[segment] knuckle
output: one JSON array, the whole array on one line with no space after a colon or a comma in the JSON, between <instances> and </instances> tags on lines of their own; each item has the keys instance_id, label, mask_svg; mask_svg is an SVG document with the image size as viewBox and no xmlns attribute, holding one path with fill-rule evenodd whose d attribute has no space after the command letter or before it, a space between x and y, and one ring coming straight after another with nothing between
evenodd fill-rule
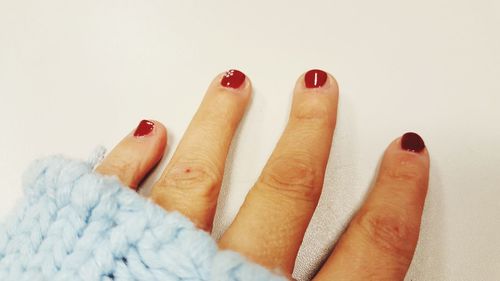
<instances>
[{"instance_id":1,"label":"knuckle","mask_svg":"<svg viewBox=\"0 0 500 281\"><path fill-rule=\"evenodd\" d=\"M289 198L310 201L316 201L318 198L321 191L321 186L320 175L313 167L312 160L306 160L306 157L299 157L282 156L270 161L260 177L259 182L267 188L270 188L279 194Z\"/></svg>"},{"instance_id":2,"label":"knuckle","mask_svg":"<svg viewBox=\"0 0 500 281\"><path fill-rule=\"evenodd\" d=\"M212 198L217 196L219 187L222 180L222 173L217 169L215 165L208 161L193 160L180 160L173 164L167 172L160 180L157 185L164 188L168 188L177 192L192 192L201 196L204 197Z\"/></svg>"},{"instance_id":3,"label":"knuckle","mask_svg":"<svg viewBox=\"0 0 500 281\"><path fill-rule=\"evenodd\" d=\"M423 181L424 177L423 178L424 173L422 168L419 162L414 160L415 156L411 155L399 155L392 160L387 167L382 170L382 179L385 180L397 181L401 181L409 183L420 183Z\"/></svg>"},{"instance_id":4,"label":"knuckle","mask_svg":"<svg viewBox=\"0 0 500 281\"><path fill-rule=\"evenodd\" d=\"M236 128L238 124L238 118L235 118L240 110L241 106L237 104L234 99L230 98L226 95L218 95L213 98L212 102L213 102L212 110L206 111L204 120L209 128L218 127L230 128L232 131Z\"/></svg>"},{"instance_id":5,"label":"knuckle","mask_svg":"<svg viewBox=\"0 0 500 281\"><path fill-rule=\"evenodd\" d=\"M106 163L100 166L97 170L99 172L106 175L112 175L116 176L123 182L130 184L134 184L136 183L129 182L134 176L137 172L139 168L137 164L132 161L127 161L120 158L115 157L109 159Z\"/></svg>"},{"instance_id":6,"label":"knuckle","mask_svg":"<svg viewBox=\"0 0 500 281\"><path fill-rule=\"evenodd\" d=\"M373 244L385 252L396 256L399 258L411 259L412 255L413 255L414 245L418 236L418 227L411 223L401 215L393 214L386 210L374 209L376 210L362 210L353 221L366 235L367 239Z\"/></svg>"},{"instance_id":7,"label":"knuckle","mask_svg":"<svg viewBox=\"0 0 500 281\"><path fill-rule=\"evenodd\" d=\"M302 121L313 121L323 123L327 123L331 118L330 113L331 111L326 103L322 103L320 99L309 99L309 100L298 105L293 112L292 116L295 120Z\"/></svg>"},{"instance_id":8,"label":"knuckle","mask_svg":"<svg viewBox=\"0 0 500 281\"><path fill-rule=\"evenodd\" d=\"M420 177L419 174L415 171L406 167L405 168L401 167L394 167L389 169L388 169L385 174L387 178L395 181L414 182L418 182Z\"/></svg>"}]
</instances>

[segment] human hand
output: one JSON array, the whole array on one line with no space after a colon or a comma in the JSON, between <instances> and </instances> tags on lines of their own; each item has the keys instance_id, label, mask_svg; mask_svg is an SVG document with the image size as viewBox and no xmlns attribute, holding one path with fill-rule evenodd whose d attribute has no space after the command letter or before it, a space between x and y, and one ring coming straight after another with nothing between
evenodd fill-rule
<instances>
[{"instance_id":1,"label":"human hand","mask_svg":"<svg viewBox=\"0 0 500 281\"><path fill-rule=\"evenodd\" d=\"M220 248L233 250L270 269L278 268L290 276L305 232L320 196L336 121L338 94L338 86L334 78L321 70L311 70L299 78L295 86L291 111L287 126L275 149L232 224L218 241ZM428 186L429 156L422 139L416 134L408 133L392 142L385 151L377 179L366 200L338 242L333 252L313 280L403 280L410 265L418 238L422 211ZM233 135L243 115L252 91L249 79L240 71L232 70L216 77L210 86L200 106L173 156L162 175L152 189L151 199L167 211L178 211L192 220L200 229L211 231L226 158ZM143 120L134 132L125 137L110 153L96 170L102 174L116 176L126 185L136 190L145 176L150 172L163 156L167 140L165 127L158 121Z\"/></svg>"}]
</instances>

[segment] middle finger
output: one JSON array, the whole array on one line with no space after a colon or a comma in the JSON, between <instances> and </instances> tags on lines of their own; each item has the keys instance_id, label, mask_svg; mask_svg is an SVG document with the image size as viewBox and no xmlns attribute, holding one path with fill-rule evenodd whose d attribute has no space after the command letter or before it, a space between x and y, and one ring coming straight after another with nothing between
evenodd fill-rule
<instances>
[{"instance_id":1,"label":"middle finger","mask_svg":"<svg viewBox=\"0 0 500 281\"><path fill-rule=\"evenodd\" d=\"M311 70L299 79L296 85L288 124L283 134L257 182L247 196L245 201L233 223L222 237L219 243L221 247L235 250L245 255L255 261L269 268L279 268L288 273L292 272L296 256L305 232L318 201L323 183L325 169L329 155L336 118L338 95L338 88L335 79L321 70Z\"/></svg>"}]
</instances>

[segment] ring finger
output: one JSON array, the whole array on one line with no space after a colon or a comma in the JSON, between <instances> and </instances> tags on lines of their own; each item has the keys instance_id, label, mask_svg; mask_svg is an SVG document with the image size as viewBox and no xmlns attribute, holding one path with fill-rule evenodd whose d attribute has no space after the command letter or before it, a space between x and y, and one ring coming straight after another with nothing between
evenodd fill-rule
<instances>
[{"instance_id":1,"label":"ring finger","mask_svg":"<svg viewBox=\"0 0 500 281\"><path fill-rule=\"evenodd\" d=\"M211 230L227 154L234 134L247 106L251 93L251 83L241 71L231 70L217 76L210 85L204 98L172 158L159 180L152 189L152 199L165 209L178 211L190 218L199 228L209 231Z\"/></svg>"}]
</instances>

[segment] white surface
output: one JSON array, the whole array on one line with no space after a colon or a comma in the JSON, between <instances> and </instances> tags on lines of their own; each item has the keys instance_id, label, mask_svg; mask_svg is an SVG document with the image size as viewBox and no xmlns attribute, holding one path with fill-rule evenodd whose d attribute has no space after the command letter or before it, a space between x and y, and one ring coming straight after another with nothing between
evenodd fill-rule
<instances>
[{"instance_id":1,"label":"white surface","mask_svg":"<svg viewBox=\"0 0 500 281\"><path fill-rule=\"evenodd\" d=\"M439 0L412 1L211 1L50 1L0 0L0 216L5 216L21 196L20 175L34 157L56 153L85 158L98 143L111 148L144 117L162 120L169 129L168 159L196 109L209 82L217 73L233 67L241 69L252 79L255 89L252 103L233 144L214 234L219 235L235 214L252 182L256 179L284 126L289 108L291 93L296 77L310 68L319 67L334 73L341 86L339 120L323 196L299 257L295 276L303 281L313 271L362 199L370 183L382 152L390 141L405 131L414 130L424 136L432 157L432 177L418 250L406 280L500 280L500 109L500 5L498 0L467 1ZM151 185L160 170L146 184Z\"/></svg>"}]
</instances>

